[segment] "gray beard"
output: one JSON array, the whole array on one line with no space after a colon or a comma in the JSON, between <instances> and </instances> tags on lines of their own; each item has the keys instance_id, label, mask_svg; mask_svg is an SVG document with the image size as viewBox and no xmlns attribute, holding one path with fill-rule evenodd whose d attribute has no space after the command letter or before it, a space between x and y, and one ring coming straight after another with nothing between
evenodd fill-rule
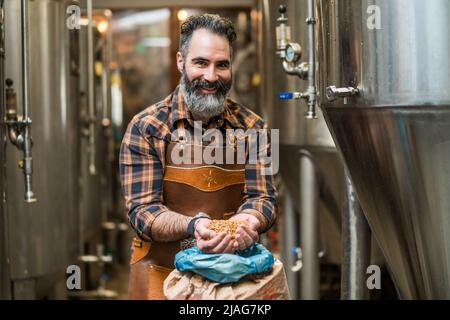
<instances>
[{"instance_id":1,"label":"gray beard","mask_svg":"<svg viewBox=\"0 0 450 320\"><path fill-rule=\"evenodd\" d=\"M189 81L185 72L184 71L181 80L181 86L184 92L184 100L189 109L195 116L205 120L209 119L218 115L224 112L225 108L225 102L228 96L229 91L225 94L221 93L218 89L215 94L204 94L192 87Z\"/></svg>"}]
</instances>

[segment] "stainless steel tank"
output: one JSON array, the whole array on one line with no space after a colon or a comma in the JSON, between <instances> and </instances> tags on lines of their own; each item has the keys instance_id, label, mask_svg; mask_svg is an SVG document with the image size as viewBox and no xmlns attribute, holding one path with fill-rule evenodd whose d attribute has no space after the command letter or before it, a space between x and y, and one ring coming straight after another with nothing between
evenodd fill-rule
<instances>
[{"instance_id":1,"label":"stainless steel tank","mask_svg":"<svg viewBox=\"0 0 450 320\"><path fill-rule=\"evenodd\" d=\"M70 80L69 45L68 38L70 30L66 27L66 8L70 1L60 1L40 0L28 2L29 48L29 88L30 114L33 121L31 132L33 140L33 186L37 202L33 203L25 203L23 199L24 190L23 173L16 167L22 155L12 144L8 144L6 173L7 181L7 223L10 279L13 286L14 298L38 298L46 295L54 282L65 281L65 269L71 264L78 250L77 181L77 128L78 122L77 107L70 99L70 89L72 84ZM5 60L5 78L13 79L19 110L22 105L22 88L21 65L22 48L20 44L21 1L6 1L5 6Z\"/></svg>"},{"instance_id":2,"label":"stainless steel tank","mask_svg":"<svg viewBox=\"0 0 450 320\"><path fill-rule=\"evenodd\" d=\"M288 23L291 27L291 39L301 45L303 49L302 61L308 61L308 47L305 21L308 13L306 0L294 1L268 1L260 0L258 4L258 10L254 15L257 19L260 30L258 38L258 45L259 69L261 73L261 106L257 111L269 124L271 128L279 129L280 139L280 172L285 192L289 194L297 213L291 221L296 224L292 240L285 244L284 255L290 287L297 291L296 274L290 271L293 256L291 245L300 245L300 235L299 220L302 205L304 201L301 197L301 185L307 178L301 176L300 163L301 151L307 151L313 158L319 197L319 223L320 235L318 235L319 249L324 255L322 258L324 262L339 264L341 259L340 234L340 224L341 212L345 198L345 183L343 166L322 114L318 109L318 119L312 120L305 119L306 103L297 101L279 101L278 92L293 91L305 91L308 82L301 80L297 77L287 75L283 69L281 60L276 54L276 47L275 30L279 14L278 9L280 4L285 4L288 8L287 14ZM293 213L291 209L285 208L283 220ZM292 297L297 297L296 292L291 292ZM286 230L282 235L292 234ZM292 202L287 200L284 205Z\"/></svg>"},{"instance_id":3,"label":"stainless steel tank","mask_svg":"<svg viewBox=\"0 0 450 320\"><path fill-rule=\"evenodd\" d=\"M318 40L320 104L323 110L329 127L348 168L365 214L386 258L400 296L406 299L425 298L450 299L450 90L450 3L446 0L378 0L322 0L318 2Z\"/></svg>"},{"instance_id":4,"label":"stainless steel tank","mask_svg":"<svg viewBox=\"0 0 450 320\"><path fill-rule=\"evenodd\" d=\"M287 5L289 9L287 13L292 30L292 39L299 43L303 49L302 60L308 60L305 20L307 16L307 0L300 1L263 1L264 22L270 30L264 30L262 35L266 38L264 48L265 52L261 53L261 66L263 73L264 84L261 91L264 96L260 101L268 101L262 104L263 109L261 114L266 116L271 127L279 129L280 139L280 173L288 188L291 192L297 207L300 207L300 200L295 193L299 188L298 157L298 149L306 149L313 153L318 163L320 174L324 175L331 193L328 198L321 199L333 202L332 198L338 203L328 205L335 206L340 206L340 202L344 197L344 178L343 167L332 138L320 110L318 110L318 119L310 120L305 118L306 107L304 102L294 101L279 101L278 92L289 91L305 90L307 83L297 77L289 76L284 72L279 57L275 55L275 42L274 31L278 14L278 6L283 3ZM340 208L325 208L321 208L330 211L333 220L340 221ZM332 259L340 259L336 257Z\"/></svg>"},{"instance_id":5,"label":"stainless steel tank","mask_svg":"<svg viewBox=\"0 0 450 320\"><path fill-rule=\"evenodd\" d=\"M5 116L5 97L4 93L5 88L4 81L4 55L0 55L0 300L9 299L11 294L8 259L8 246L7 229L5 226L7 221L6 210L6 159L7 127L4 122ZM3 53L5 43L4 42L4 29L5 25L4 8L4 1L0 1L0 49Z\"/></svg>"},{"instance_id":6,"label":"stainless steel tank","mask_svg":"<svg viewBox=\"0 0 450 320\"><path fill-rule=\"evenodd\" d=\"M11 295L8 256L8 246L7 229L5 226L7 222L6 209L6 201L5 197L6 187L6 173L5 169L6 161L5 157L6 155L6 127L2 121L0 124L0 135L1 139L0 144L0 195L1 199L0 208L0 300L10 299ZM1 119L3 119L3 101L0 113ZM3 90L3 86L1 86L1 90Z\"/></svg>"}]
</instances>

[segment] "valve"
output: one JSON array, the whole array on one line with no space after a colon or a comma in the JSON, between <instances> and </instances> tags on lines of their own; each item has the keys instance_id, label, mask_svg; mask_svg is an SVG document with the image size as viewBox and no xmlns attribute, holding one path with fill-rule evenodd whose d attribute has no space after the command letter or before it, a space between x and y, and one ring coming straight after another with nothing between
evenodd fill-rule
<instances>
[{"instance_id":1,"label":"valve","mask_svg":"<svg viewBox=\"0 0 450 320\"><path fill-rule=\"evenodd\" d=\"M280 100L284 100L303 99L307 99L308 95L306 93L298 92L280 92L279 95L278 94Z\"/></svg>"},{"instance_id":2,"label":"valve","mask_svg":"<svg viewBox=\"0 0 450 320\"><path fill-rule=\"evenodd\" d=\"M335 86L328 86L326 89L326 95L327 97L330 101L335 100L338 98L345 98L353 96L359 94L359 90L356 88L350 87L342 88L338 88Z\"/></svg>"}]
</instances>

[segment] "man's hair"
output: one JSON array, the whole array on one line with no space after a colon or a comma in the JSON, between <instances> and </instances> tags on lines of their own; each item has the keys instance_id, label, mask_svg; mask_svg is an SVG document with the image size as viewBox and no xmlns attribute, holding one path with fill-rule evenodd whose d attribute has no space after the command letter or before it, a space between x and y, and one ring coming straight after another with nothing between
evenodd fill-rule
<instances>
[{"instance_id":1,"label":"man's hair","mask_svg":"<svg viewBox=\"0 0 450 320\"><path fill-rule=\"evenodd\" d=\"M191 38L194 31L200 29L205 29L217 35L226 37L229 42L230 48L230 54L232 51L232 45L236 37L233 24L229 19L213 14L200 14L202 15L191 16L184 22L182 23L180 33L180 44L179 44L181 55L182 53L183 58L186 58Z\"/></svg>"}]
</instances>

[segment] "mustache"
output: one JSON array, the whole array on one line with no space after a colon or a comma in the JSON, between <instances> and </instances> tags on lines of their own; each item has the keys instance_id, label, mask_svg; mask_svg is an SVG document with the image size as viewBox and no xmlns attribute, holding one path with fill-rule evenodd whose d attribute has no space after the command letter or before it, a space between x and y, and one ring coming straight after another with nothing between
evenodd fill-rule
<instances>
[{"instance_id":1,"label":"mustache","mask_svg":"<svg viewBox=\"0 0 450 320\"><path fill-rule=\"evenodd\" d=\"M191 82L193 88L197 90L201 89L216 90L221 93L225 93L228 91L228 87L226 83L223 80L219 79L213 82L211 82L205 79L196 79Z\"/></svg>"}]
</instances>

